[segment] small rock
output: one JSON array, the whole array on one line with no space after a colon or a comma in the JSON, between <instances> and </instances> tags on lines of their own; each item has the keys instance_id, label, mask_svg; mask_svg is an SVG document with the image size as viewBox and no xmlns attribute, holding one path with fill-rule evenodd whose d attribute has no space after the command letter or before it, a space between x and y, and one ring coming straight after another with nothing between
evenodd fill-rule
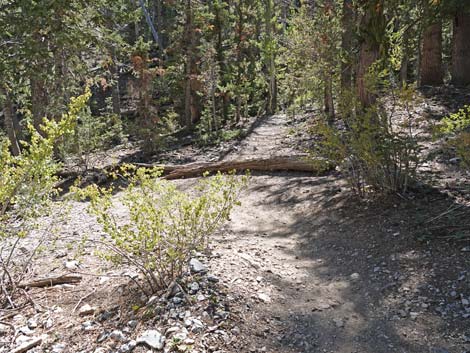
<instances>
[{"instance_id":1,"label":"small rock","mask_svg":"<svg viewBox=\"0 0 470 353\"><path fill-rule=\"evenodd\" d=\"M51 353L61 353L65 351L66 347L66 345L61 343L57 343L52 346L52 350Z\"/></svg>"},{"instance_id":2,"label":"small rock","mask_svg":"<svg viewBox=\"0 0 470 353\"><path fill-rule=\"evenodd\" d=\"M409 314L411 319L414 320L416 320L419 315L419 313L415 312L410 312Z\"/></svg>"},{"instance_id":3,"label":"small rock","mask_svg":"<svg viewBox=\"0 0 470 353\"><path fill-rule=\"evenodd\" d=\"M467 247L463 247L461 250L461 252L470 252L470 246L465 246Z\"/></svg>"},{"instance_id":4,"label":"small rock","mask_svg":"<svg viewBox=\"0 0 470 353\"><path fill-rule=\"evenodd\" d=\"M137 342L134 340L132 340L127 343L121 346L118 351L120 353L127 353L133 351L137 345Z\"/></svg>"},{"instance_id":5,"label":"small rock","mask_svg":"<svg viewBox=\"0 0 470 353\"><path fill-rule=\"evenodd\" d=\"M433 347L430 349L430 353L448 353L450 352L446 349L438 347Z\"/></svg>"},{"instance_id":6,"label":"small rock","mask_svg":"<svg viewBox=\"0 0 470 353\"><path fill-rule=\"evenodd\" d=\"M28 327L26 326L23 327L20 327L18 331L23 334L27 336L31 335L35 332Z\"/></svg>"},{"instance_id":7,"label":"small rock","mask_svg":"<svg viewBox=\"0 0 470 353\"><path fill-rule=\"evenodd\" d=\"M464 298L464 299L461 300L462 304L462 305L466 306L470 305L470 304L469 300Z\"/></svg>"},{"instance_id":8,"label":"small rock","mask_svg":"<svg viewBox=\"0 0 470 353\"><path fill-rule=\"evenodd\" d=\"M178 297L173 297L172 300L174 304L178 305L182 303L183 301L183 299Z\"/></svg>"},{"instance_id":9,"label":"small rock","mask_svg":"<svg viewBox=\"0 0 470 353\"><path fill-rule=\"evenodd\" d=\"M204 328L204 324L199 320L197 319L193 319L192 322L191 331L195 333L197 333L202 332Z\"/></svg>"},{"instance_id":10,"label":"small rock","mask_svg":"<svg viewBox=\"0 0 470 353\"><path fill-rule=\"evenodd\" d=\"M129 328L133 328L137 327L138 323L138 321L136 320L130 320L127 324L127 326L131 327Z\"/></svg>"},{"instance_id":11,"label":"small rock","mask_svg":"<svg viewBox=\"0 0 470 353\"><path fill-rule=\"evenodd\" d=\"M449 162L452 164L458 164L461 160L460 158L456 157L449 159Z\"/></svg>"},{"instance_id":12,"label":"small rock","mask_svg":"<svg viewBox=\"0 0 470 353\"><path fill-rule=\"evenodd\" d=\"M207 269L205 265L201 263L198 259L194 258L192 258L189 263L190 269L192 273L203 273L207 272Z\"/></svg>"},{"instance_id":13,"label":"small rock","mask_svg":"<svg viewBox=\"0 0 470 353\"><path fill-rule=\"evenodd\" d=\"M83 323L82 324L82 329L86 331L90 331L94 329L94 323L91 321L87 321Z\"/></svg>"},{"instance_id":14,"label":"small rock","mask_svg":"<svg viewBox=\"0 0 470 353\"><path fill-rule=\"evenodd\" d=\"M96 310L96 308L95 307L91 307L89 304L85 304L80 308L79 313L80 316L86 316L94 314L94 313Z\"/></svg>"},{"instance_id":15,"label":"small rock","mask_svg":"<svg viewBox=\"0 0 470 353\"><path fill-rule=\"evenodd\" d=\"M147 330L138 338L136 342L139 346L139 344L144 344L148 346L153 349L162 350L165 344L165 336L162 335L159 331L155 330Z\"/></svg>"},{"instance_id":16,"label":"small rock","mask_svg":"<svg viewBox=\"0 0 470 353\"><path fill-rule=\"evenodd\" d=\"M358 280L360 277L359 273L354 273L350 275L350 278L353 280Z\"/></svg>"},{"instance_id":17,"label":"small rock","mask_svg":"<svg viewBox=\"0 0 470 353\"><path fill-rule=\"evenodd\" d=\"M160 299L160 297L156 296L152 296L147 302L147 306L151 306L156 304Z\"/></svg>"},{"instance_id":18,"label":"small rock","mask_svg":"<svg viewBox=\"0 0 470 353\"><path fill-rule=\"evenodd\" d=\"M74 270L78 269L80 265L79 261L75 260L71 260L73 261L66 261L64 264L65 268L69 270Z\"/></svg>"},{"instance_id":19,"label":"small rock","mask_svg":"<svg viewBox=\"0 0 470 353\"><path fill-rule=\"evenodd\" d=\"M101 343L105 341L109 336L109 332L105 332L101 333L98 337L96 341L98 342L96 343Z\"/></svg>"},{"instance_id":20,"label":"small rock","mask_svg":"<svg viewBox=\"0 0 470 353\"><path fill-rule=\"evenodd\" d=\"M8 325L0 324L0 336L5 335L9 332L10 328Z\"/></svg>"},{"instance_id":21,"label":"small rock","mask_svg":"<svg viewBox=\"0 0 470 353\"><path fill-rule=\"evenodd\" d=\"M26 340L19 345L19 346L14 349L9 352L11 353L21 353L26 352L32 348L33 348L41 344L43 340L43 337L33 337Z\"/></svg>"},{"instance_id":22,"label":"small rock","mask_svg":"<svg viewBox=\"0 0 470 353\"><path fill-rule=\"evenodd\" d=\"M262 293L258 293L257 295L260 300L266 303L267 303L271 302L271 298L266 294Z\"/></svg>"},{"instance_id":23,"label":"small rock","mask_svg":"<svg viewBox=\"0 0 470 353\"><path fill-rule=\"evenodd\" d=\"M219 278L216 276L209 274L207 277L207 279L209 282L216 283L219 281Z\"/></svg>"},{"instance_id":24,"label":"small rock","mask_svg":"<svg viewBox=\"0 0 470 353\"><path fill-rule=\"evenodd\" d=\"M341 328L345 327L344 326L344 321L341 319L333 319L334 324L335 322L336 327Z\"/></svg>"},{"instance_id":25,"label":"small rock","mask_svg":"<svg viewBox=\"0 0 470 353\"><path fill-rule=\"evenodd\" d=\"M126 339L126 337L122 331L118 330L115 330L111 332L110 337L112 340L117 341L125 341Z\"/></svg>"},{"instance_id":26,"label":"small rock","mask_svg":"<svg viewBox=\"0 0 470 353\"><path fill-rule=\"evenodd\" d=\"M199 284L196 282L192 282L194 283L191 283L189 287L191 295L192 294L194 294L198 292L200 288Z\"/></svg>"},{"instance_id":27,"label":"small rock","mask_svg":"<svg viewBox=\"0 0 470 353\"><path fill-rule=\"evenodd\" d=\"M34 318L30 318L29 320L28 318L27 325L29 329L34 329L38 327L38 323L37 322Z\"/></svg>"},{"instance_id":28,"label":"small rock","mask_svg":"<svg viewBox=\"0 0 470 353\"><path fill-rule=\"evenodd\" d=\"M206 299L205 295L201 294L200 294L197 296L197 300L200 302L205 300Z\"/></svg>"},{"instance_id":29,"label":"small rock","mask_svg":"<svg viewBox=\"0 0 470 353\"><path fill-rule=\"evenodd\" d=\"M43 321L43 326L45 329L49 329L52 328L54 323L52 318L49 317L44 323Z\"/></svg>"}]
</instances>

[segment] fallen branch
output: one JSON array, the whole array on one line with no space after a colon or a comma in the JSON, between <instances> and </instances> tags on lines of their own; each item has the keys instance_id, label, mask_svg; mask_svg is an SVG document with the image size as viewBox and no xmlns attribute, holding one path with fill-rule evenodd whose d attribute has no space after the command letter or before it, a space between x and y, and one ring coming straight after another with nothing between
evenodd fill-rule
<instances>
[{"instance_id":1,"label":"fallen branch","mask_svg":"<svg viewBox=\"0 0 470 353\"><path fill-rule=\"evenodd\" d=\"M55 277L51 277L39 279L34 280L30 282L21 283L16 287L23 288L32 288L34 287L39 288L51 286L55 285L64 284L77 283L81 281L82 277L77 275L69 274L65 274L67 275L63 275Z\"/></svg>"},{"instance_id":2,"label":"fallen branch","mask_svg":"<svg viewBox=\"0 0 470 353\"><path fill-rule=\"evenodd\" d=\"M32 348L37 346L41 344L42 342L42 338L40 337L33 337L32 339L22 344L18 347L10 351L10 353L22 353L26 352Z\"/></svg>"}]
</instances>

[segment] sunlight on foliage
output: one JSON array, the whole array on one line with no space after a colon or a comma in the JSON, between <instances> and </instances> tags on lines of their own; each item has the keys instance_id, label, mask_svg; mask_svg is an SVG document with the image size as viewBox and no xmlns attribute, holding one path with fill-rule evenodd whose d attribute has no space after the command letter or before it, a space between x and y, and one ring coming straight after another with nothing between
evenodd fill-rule
<instances>
[{"instance_id":1,"label":"sunlight on foliage","mask_svg":"<svg viewBox=\"0 0 470 353\"><path fill-rule=\"evenodd\" d=\"M104 241L111 251L107 257L117 262L135 266L143 275L152 292L166 287L186 269L189 260L194 251L202 251L208 244L209 238L228 218L233 207L238 204L238 197L242 188L247 182L247 176L239 178L232 174L225 176L219 173L212 177L206 177L199 181L193 193L180 191L175 184L161 178L161 169L150 169L127 166L120 174L129 179L129 186L124 190L121 197L114 199L112 194L116 191L112 188L101 188L95 185L90 186L85 189L73 189L78 196L89 198L91 202L89 211L94 214L106 233L111 237L111 242ZM113 214L114 202L120 202L124 207L129 218L125 223Z\"/></svg>"}]
</instances>

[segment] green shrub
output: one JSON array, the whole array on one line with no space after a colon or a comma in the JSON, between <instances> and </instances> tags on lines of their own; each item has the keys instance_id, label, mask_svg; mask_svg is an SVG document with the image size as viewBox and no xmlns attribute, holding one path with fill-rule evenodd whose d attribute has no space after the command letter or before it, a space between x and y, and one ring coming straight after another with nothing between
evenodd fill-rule
<instances>
[{"instance_id":1,"label":"green shrub","mask_svg":"<svg viewBox=\"0 0 470 353\"><path fill-rule=\"evenodd\" d=\"M124 137L122 123L120 117L114 114L108 114L101 116L93 116L88 107L81 112L72 135L62 141L59 146L59 151L62 158L71 157L78 160L78 166L86 170L92 168L102 157L97 154L97 152L103 151L123 141Z\"/></svg>"},{"instance_id":2,"label":"green shrub","mask_svg":"<svg viewBox=\"0 0 470 353\"><path fill-rule=\"evenodd\" d=\"M455 150L455 154L461 161L460 165L466 169L470 169L470 133L468 130L470 127L470 106L466 105L457 112L450 115L442 119L438 126L438 136L445 136L449 137L449 141L445 144L449 147Z\"/></svg>"},{"instance_id":3,"label":"green shrub","mask_svg":"<svg viewBox=\"0 0 470 353\"><path fill-rule=\"evenodd\" d=\"M23 148L20 156L14 156L10 153L8 141L0 141L0 239L5 246L0 253L0 286L4 296L0 295L0 298L11 298L6 294L14 290L16 284L24 273L12 273L12 261L15 252L19 245L19 240L27 235L32 226L34 219L44 213L52 196L57 192L56 186L58 179L56 175L61 165L54 160L54 150L58 140L64 136L72 133L78 116L86 106L91 92L87 89L85 94L71 100L68 113L63 114L59 121L45 119L42 128L43 136L30 125L28 127L31 138L29 142L22 141ZM12 245L8 246L6 239L13 239Z\"/></svg>"},{"instance_id":4,"label":"green shrub","mask_svg":"<svg viewBox=\"0 0 470 353\"><path fill-rule=\"evenodd\" d=\"M161 178L161 170L140 168L135 170L126 169L122 174L129 178L129 185L117 201L124 206L129 218L125 223L118 221L112 213L113 205L113 188L99 188L95 184L83 190L75 189L80 197L87 197L91 200L89 211L94 214L106 233L110 235L111 241L103 240L113 254L109 258L120 263L125 263L136 267L144 276L152 292L166 287L187 268L188 261L194 251L202 250L207 245L209 237L229 216L231 209L238 203L237 198L242 186L246 183L246 177L239 179L234 175L222 176L220 173L213 177L203 179L199 182L193 195L178 190L175 184Z\"/></svg>"},{"instance_id":5,"label":"green shrub","mask_svg":"<svg viewBox=\"0 0 470 353\"><path fill-rule=\"evenodd\" d=\"M410 183L416 176L416 172L420 162L420 148L413 130L414 118L409 114L407 119L400 126L393 121L393 115L387 115L378 103L374 106L364 109L360 108L352 109L350 107L358 107L358 103L350 102L348 111L341 114L343 118L340 124L332 125L322 121L313 129L314 133L323 136L317 147L311 152L316 156L325 157L329 162L339 167L347 179L351 188L360 195L364 196L370 191L384 194L406 192ZM412 96L411 91L405 90L396 103L406 107Z\"/></svg>"}]
</instances>

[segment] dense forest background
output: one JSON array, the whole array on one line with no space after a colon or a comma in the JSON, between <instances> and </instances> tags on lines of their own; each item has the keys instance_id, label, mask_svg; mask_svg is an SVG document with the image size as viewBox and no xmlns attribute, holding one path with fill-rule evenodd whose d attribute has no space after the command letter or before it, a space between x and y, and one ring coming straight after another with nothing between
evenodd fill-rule
<instances>
[{"instance_id":1,"label":"dense forest background","mask_svg":"<svg viewBox=\"0 0 470 353\"><path fill-rule=\"evenodd\" d=\"M327 120L342 119L353 111L373 105L380 93L410 85L439 85L445 82L463 86L470 83L470 47L467 41L470 30L470 16L464 1L399 0L363 1L344 0L294 1L259 0L253 1L167 1L163 0L115 1L5 1L1 3L0 18L2 30L0 46L2 127L14 155L21 152L20 140L28 139L27 123L31 123L39 132L43 116L59 120L71 97L81 93L85 85L90 85L93 93L87 114L81 116L73 141L64 142L57 150L57 156L77 155L108 147L128 139L141 141L145 151L155 152L171 139L180 137L184 131L195 131L198 142L207 143L236 137L245 118L278 112L320 108ZM359 100L361 107L352 104L353 96Z\"/></svg>"}]
</instances>

